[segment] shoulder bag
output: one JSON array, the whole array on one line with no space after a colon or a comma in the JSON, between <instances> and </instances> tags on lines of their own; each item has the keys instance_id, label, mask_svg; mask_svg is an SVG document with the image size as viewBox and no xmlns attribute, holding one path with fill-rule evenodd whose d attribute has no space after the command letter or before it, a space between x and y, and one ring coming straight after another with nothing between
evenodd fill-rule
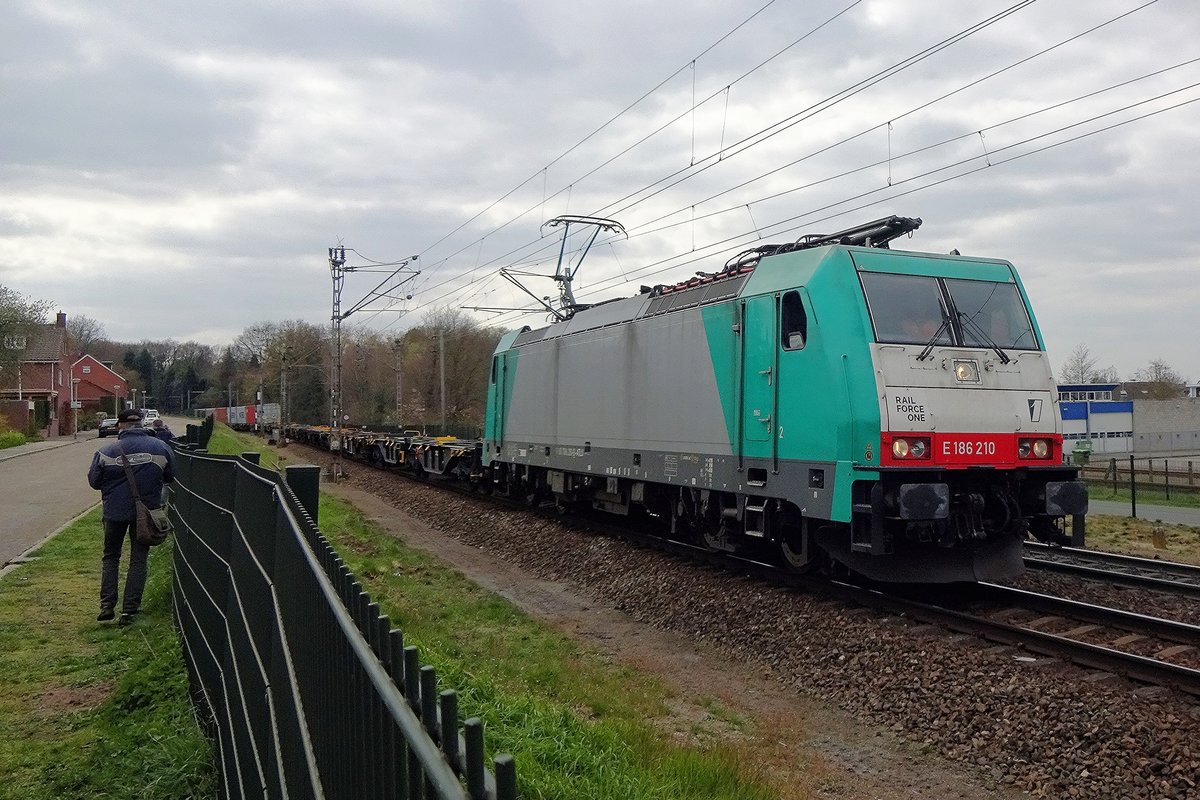
<instances>
[{"instance_id":1,"label":"shoulder bag","mask_svg":"<svg viewBox=\"0 0 1200 800\"><path fill-rule=\"evenodd\" d=\"M120 458L134 499L136 524L136 536L139 542L145 546L155 546L164 543L174 528L165 509L150 509L142 500L130 464L123 449L118 440L117 447L120 452Z\"/></svg>"}]
</instances>

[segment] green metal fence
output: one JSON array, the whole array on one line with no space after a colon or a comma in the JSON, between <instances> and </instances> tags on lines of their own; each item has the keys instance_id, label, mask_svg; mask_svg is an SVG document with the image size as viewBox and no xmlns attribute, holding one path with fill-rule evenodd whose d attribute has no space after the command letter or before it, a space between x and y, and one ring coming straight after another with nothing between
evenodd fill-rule
<instances>
[{"instance_id":1,"label":"green metal fence","mask_svg":"<svg viewBox=\"0 0 1200 800\"><path fill-rule=\"evenodd\" d=\"M439 691L434 668L420 665L418 649L407 645L331 547L316 525L318 467L290 466L283 476L260 467L248 457L218 456L195 449L197 434L189 428L190 444L176 439L177 478L171 511L177 530L174 545L174 608L195 700L206 708L210 735L217 741L224 798L459 798L505 800L516 797L515 768L511 756L497 755L489 772L485 764L482 722L468 718L460 733L455 692Z\"/></svg>"}]
</instances>

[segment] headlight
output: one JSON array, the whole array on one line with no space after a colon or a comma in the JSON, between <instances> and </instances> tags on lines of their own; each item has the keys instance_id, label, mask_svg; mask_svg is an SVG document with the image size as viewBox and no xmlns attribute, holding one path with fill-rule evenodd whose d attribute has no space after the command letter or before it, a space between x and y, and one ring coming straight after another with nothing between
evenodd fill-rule
<instances>
[{"instance_id":1,"label":"headlight","mask_svg":"<svg viewBox=\"0 0 1200 800\"><path fill-rule=\"evenodd\" d=\"M954 360L953 365L956 380L961 383L966 382L979 383L979 378L978 366L974 360Z\"/></svg>"},{"instance_id":2,"label":"headlight","mask_svg":"<svg viewBox=\"0 0 1200 800\"><path fill-rule=\"evenodd\" d=\"M930 440L926 438L897 438L892 441L891 451L894 459L900 460L928 459L930 454Z\"/></svg>"},{"instance_id":3,"label":"headlight","mask_svg":"<svg viewBox=\"0 0 1200 800\"><path fill-rule=\"evenodd\" d=\"M1018 457L1022 459L1045 459L1049 457L1051 450L1048 440L1042 439L1020 439L1018 443Z\"/></svg>"}]
</instances>

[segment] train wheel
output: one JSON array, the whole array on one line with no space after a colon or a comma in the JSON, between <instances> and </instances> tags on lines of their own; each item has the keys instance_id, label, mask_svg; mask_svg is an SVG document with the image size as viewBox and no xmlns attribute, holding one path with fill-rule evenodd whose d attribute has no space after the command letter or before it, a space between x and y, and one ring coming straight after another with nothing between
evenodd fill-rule
<instances>
[{"instance_id":1,"label":"train wheel","mask_svg":"<svg viewBox=\"0 0 1200 800\"><path fill-rule=\"evenodd\" d=\"M785 538L780 541L778 549L784 564L791 572L807 572L813 567L813 560L803 547L798 548L795 543L791 543Z\"/></svg>"},{"instance_id":2,"label":"train wheel","mask_svg":"<svg viewBox=\"0 0 1200 800\"><path fill-rule=\"evenodd\" d=\"M817 560L816 555L817 551L808 534L808 526L806 520L790 508L785 508L779 521L778 534L778 551L784 566L791 571L801 573L810 571Z\"/></svg>"}]
</instances>

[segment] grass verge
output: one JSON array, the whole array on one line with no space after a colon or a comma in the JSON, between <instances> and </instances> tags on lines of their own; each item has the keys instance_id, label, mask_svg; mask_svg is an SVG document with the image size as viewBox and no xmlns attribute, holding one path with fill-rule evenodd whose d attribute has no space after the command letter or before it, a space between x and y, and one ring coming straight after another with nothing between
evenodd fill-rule
<instances>
[{"instance_id":1,"label":"grass verge","mask_svg":"<svg viewBox=\"0 0 1200 800\"><path fill-rule=\"evenodd\" d=\"M771 787L766 776L742 757L736 742L748 741L738 730L745 722L726 709L709 709L707 723L672 718L670 692L659 680L615 663L520 612L510 603L475 586L463 576L376 527L350 504L323 493L320 502L320 527L386 614L404 631L406 642L420 647L422 662L435 666L443 686L457 689L462 716L478 715L485 721L489 752L510 752L516 757L520 790L524 798L594 798L598 800L723 800L765 800L780 797L780 787ZM236 453L264 447L254 438L218 425L209 444L210 452ZM737 731L731 738L714 734L717 729Z\"/></svg>"},{"instance_id":2,"label":"grass verge","mask_svg":"<svg viewBox=\"0 0 1200 800\"><path fill-rule=\"evenodd\" d=\"M1139 484L1136 497L1139 504L1187 508L1200 508L1200 494L1195 489L1181 488L1173 488L1168 495L1166 489L1159 486L1151 488ZM1091 499L1130 502L1131 496L1127 483L1114 490L1111 483L1088 481L1089 496Z\"/></svg>"},{"instance_id":3,"label":"grass verge","mask_svg":"<svg viewBox=\"0 0 1200 800\"><path fill-rule=\"evenodd\" d=\"M0 579L0 776L0 799L47 800L62 798L136 798L142 800L214 797L216 792L212 750L196 723L188 698L187 678L170 613L170 545L152 549L143 607L135 624L127 628L96 622L102 537L99 508L75 522L36 551L36 559ZM122 563L122 587L128 553Z\"/></svg>"}]
</instances>

